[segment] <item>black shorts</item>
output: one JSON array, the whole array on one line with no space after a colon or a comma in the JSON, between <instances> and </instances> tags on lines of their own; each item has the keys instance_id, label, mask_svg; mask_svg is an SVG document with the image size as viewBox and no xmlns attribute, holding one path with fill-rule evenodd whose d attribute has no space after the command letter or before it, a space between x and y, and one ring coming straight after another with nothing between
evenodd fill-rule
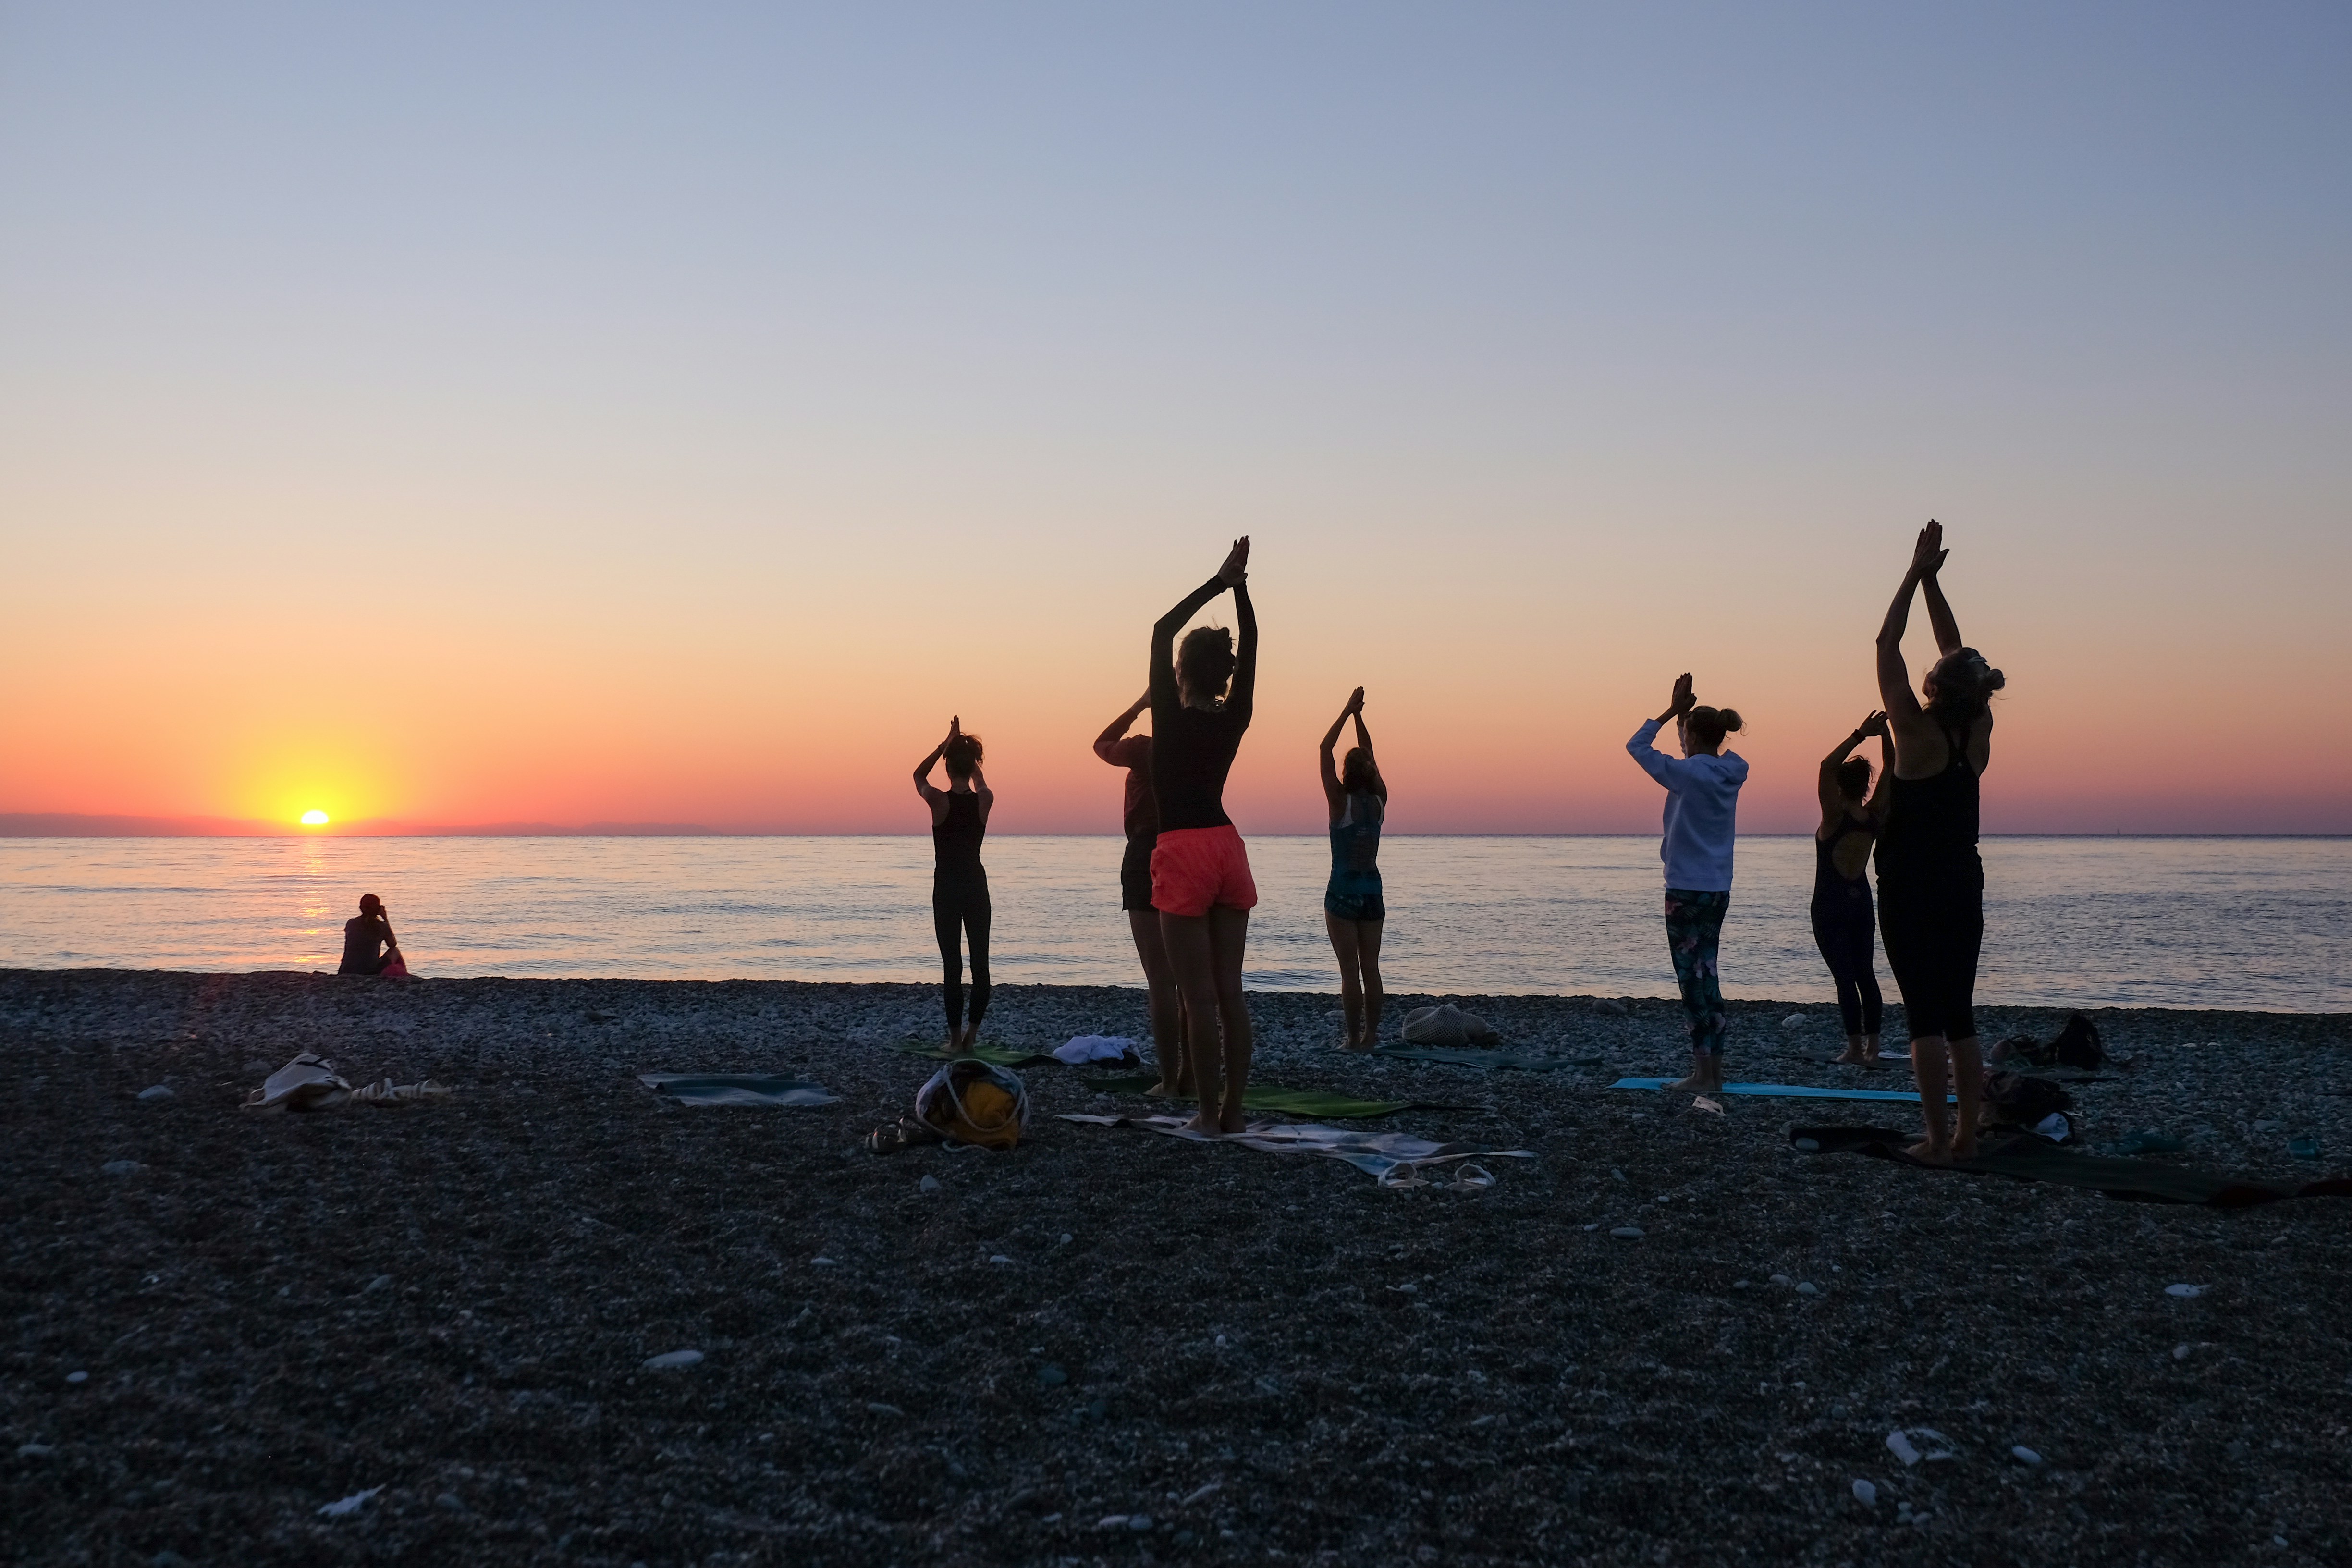
<instances>
[{"instance_id":1,"label":"black shorts","mask_svg":"<svg viewBox=\"0 0 2352 1568\"><path fill-rule=\"evenodd\" d=\"M1152 879L1150 864L1157 836L1128 839L1123 856L1120 873L1122 909L1129 911L1152 909Z\"/></svg>"},{"instance_id":2,"label":"black shorts","mask_svg":"<svg viewBox=\"0 0 2352 1568\"><path fill-rule=\"evenodd\" d=\"M1884 950L1905 1004L1908 1037L1973 1038L1978 1031L1971 1006L1983 933L1981 868L1965 866L1936 877L1894 881L1881 878L1877 912Z\"/></svg>"}]
</instances>

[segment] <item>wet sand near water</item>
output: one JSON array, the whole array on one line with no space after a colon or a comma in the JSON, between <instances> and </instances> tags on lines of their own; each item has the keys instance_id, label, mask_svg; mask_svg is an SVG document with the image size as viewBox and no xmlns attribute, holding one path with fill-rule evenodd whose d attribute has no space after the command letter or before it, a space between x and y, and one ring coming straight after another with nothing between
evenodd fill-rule
<instances>
[{"instance_id":1,"label":"wet sand near water","mask_svg":"<svg viewBox=\"0 0 2352 1568\"><path fill-rule=\"evenodd\" d=\"M1333 996L1254 994L1265 1081L1449 1104L1360 1125L1535 1151L1482 1195L1387 1191L1344 1164L1054 1121L1055 1111L1150 1109L1087 1091L1080 1068L1029 1069L1035 1141L1013 1153L861 1151L861 1134L904 1113L931 1065L883 1047L938 1026L929 986L603 981L343 981L306 975L0 972L0 1306L13 1328L0 1380L0 1533L24 1563L2328 1563L2352 1560L2352 1204L2323 1199L2221 1213L1790 1151L1791 1121L1909 1123L1903 1106L1734 1099L1720 1117L1606 1082L1684 1070L1679 1012L1667 1001L1460 997L1517 1049L1601 1063L1545 1074L1494 1073L1343 1056ZM2093 1147L2147 1127L2185 1139L2184 1161L2290 1184L2352 1170L2352 1017L2109 1009L2094 1016L2138 1072L2076 1091ZM353 1079L437 1078L459 1091L447 1106L253 1118L237 1100L300 1049L332 1056ZM1842 1044L1832 1007L1734 1003L1731 1076L1864 1087L1902 1082L1806 1061ZM1079 1032L1144 1033L1139 991L1001 987L988 1035L1043 1050ZM817 1110L666 1108L633 1075L660 1069L796 1072L843 1097ZM1986 1034L2054 1030L2056 1012L1984 1008ZM691 1348L695 1365L648 1370L647 1358ZM1923 1458L1906 1467L1886 1445L1898 1427ZM341 1518L320 1505L383 1488Z\"/></svg>"}]
</instances>

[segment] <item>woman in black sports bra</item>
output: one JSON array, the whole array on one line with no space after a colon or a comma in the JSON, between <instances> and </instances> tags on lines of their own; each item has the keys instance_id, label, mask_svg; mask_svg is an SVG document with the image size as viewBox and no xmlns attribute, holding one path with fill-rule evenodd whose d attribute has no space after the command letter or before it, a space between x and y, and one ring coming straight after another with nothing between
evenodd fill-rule
<instances>
[{"instance_id":1,"label":"woman in black sports bra","mask_svg":"<svg viewBox=\"0 0 2352 1568\"><path fill-rule=\"evenodd\" d=\"M1872 845L1881 825L1893 754L1885 712L1874 711L1820 763L1818 793L1823 818L1816 831L1816 872L1810 913L1817 946L1832 972L1848 1047L1835 1061L1873 1069L1885 1065L1878 1051L1883 1004L1875 972L1876 922L1867 872ZM1873 734L1881 741L1882 762L1874 791L1870 763L1849 753Z\"/></svg>"},{"instance_id":2,"label":"woman in black sports bra","mask_svg":"<svg viewBox=\"0 0 2352 1568\"><path fill-rule=\"evenodd\" d=\"M1982 1068L1971 1003L1983 929L1983 874L1979 850L1979 780L1990 759L1990 696L2005 687L2005 677L1962 640L1937 577L1945 558L1940 524L1932 521L1919 533L1913 560L1877 637L1876 668L1895 752L1885 818L1876 844L1881 931L1886 955L1904 1001L1915 1075L1922 1098L1927 1138L1910 1151L1916 1157L1939 1163L1975 1152ZM1940 655L1923 682L1924 703L1911 691L1901 644L1915 589L1923 591ZM1948 1085L1958 1096L1958 1118L1948 1128L1944 1115Z\"/></svg>"},{"instance_id":3,"label":"woman in black sports bra","mask_svg":"<svg viewBox=\"0 0 2352 1568\"><path fill-rule=\"evenodd\" d=\"M941 955L947 1049L951 1056L968 1053L975 1043L990 996L988 946L992 909L986 875L980 853L993 798L982 772L983 747L979 737L961 732L959 719L952 719L947 737L914 771L915 786L930 809L935 851L933 905L935 933ZM961 949L967 937L971 950L972 982L968 1022L965 1015ZM930 770L944 759L950 786L943 792L930 783Z\"/></svg>"}]
</instances>

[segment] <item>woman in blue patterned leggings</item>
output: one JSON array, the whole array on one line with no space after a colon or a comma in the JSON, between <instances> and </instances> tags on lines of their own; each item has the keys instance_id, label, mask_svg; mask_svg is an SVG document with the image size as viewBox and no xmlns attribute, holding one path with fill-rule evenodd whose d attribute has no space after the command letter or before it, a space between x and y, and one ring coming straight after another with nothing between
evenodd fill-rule
<instances>
[{"instance_id":1,"label":"woman in blue patterned leggings","mask_svg":"<svg viewBox=\"0 0 2352 1568\"><path fill-rule=\"evenodd\" d=\"M1721 1092L1727 1016L1717 974L1717 944L1731 887L1737 797L1749 772L1744 758L1720 750L1727 735L1744 727L1736 710L1696 706L1689 673L1677 679L1666 713L1644 722L1626 744L1629 754L1667 791L1661 852L1664 873L1664 909L1671 957L1690 1028L1694 1065L1691 1076L1671 1087L1700 1093ZM1669 758L1651 744L1665 722L1676 721L1682 758Z\"/></svg>"}]
</instances>

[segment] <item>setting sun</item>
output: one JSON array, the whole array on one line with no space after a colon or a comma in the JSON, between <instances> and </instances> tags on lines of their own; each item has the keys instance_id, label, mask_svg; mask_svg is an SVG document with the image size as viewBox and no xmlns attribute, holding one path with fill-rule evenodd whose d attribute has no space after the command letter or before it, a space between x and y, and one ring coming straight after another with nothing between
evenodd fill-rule
<instances>
[{"instance_id":1,"label":"setting sun","mask_svg":"<svg viewBox=\"0 0 2352 1568\"><path fill-rule=\"evenodd\" d=\"M331 821L329 815L323 810L313 808L304 812L299 818L301 825L309 826L325 826Z\"/></svg>"}]
</instances>

